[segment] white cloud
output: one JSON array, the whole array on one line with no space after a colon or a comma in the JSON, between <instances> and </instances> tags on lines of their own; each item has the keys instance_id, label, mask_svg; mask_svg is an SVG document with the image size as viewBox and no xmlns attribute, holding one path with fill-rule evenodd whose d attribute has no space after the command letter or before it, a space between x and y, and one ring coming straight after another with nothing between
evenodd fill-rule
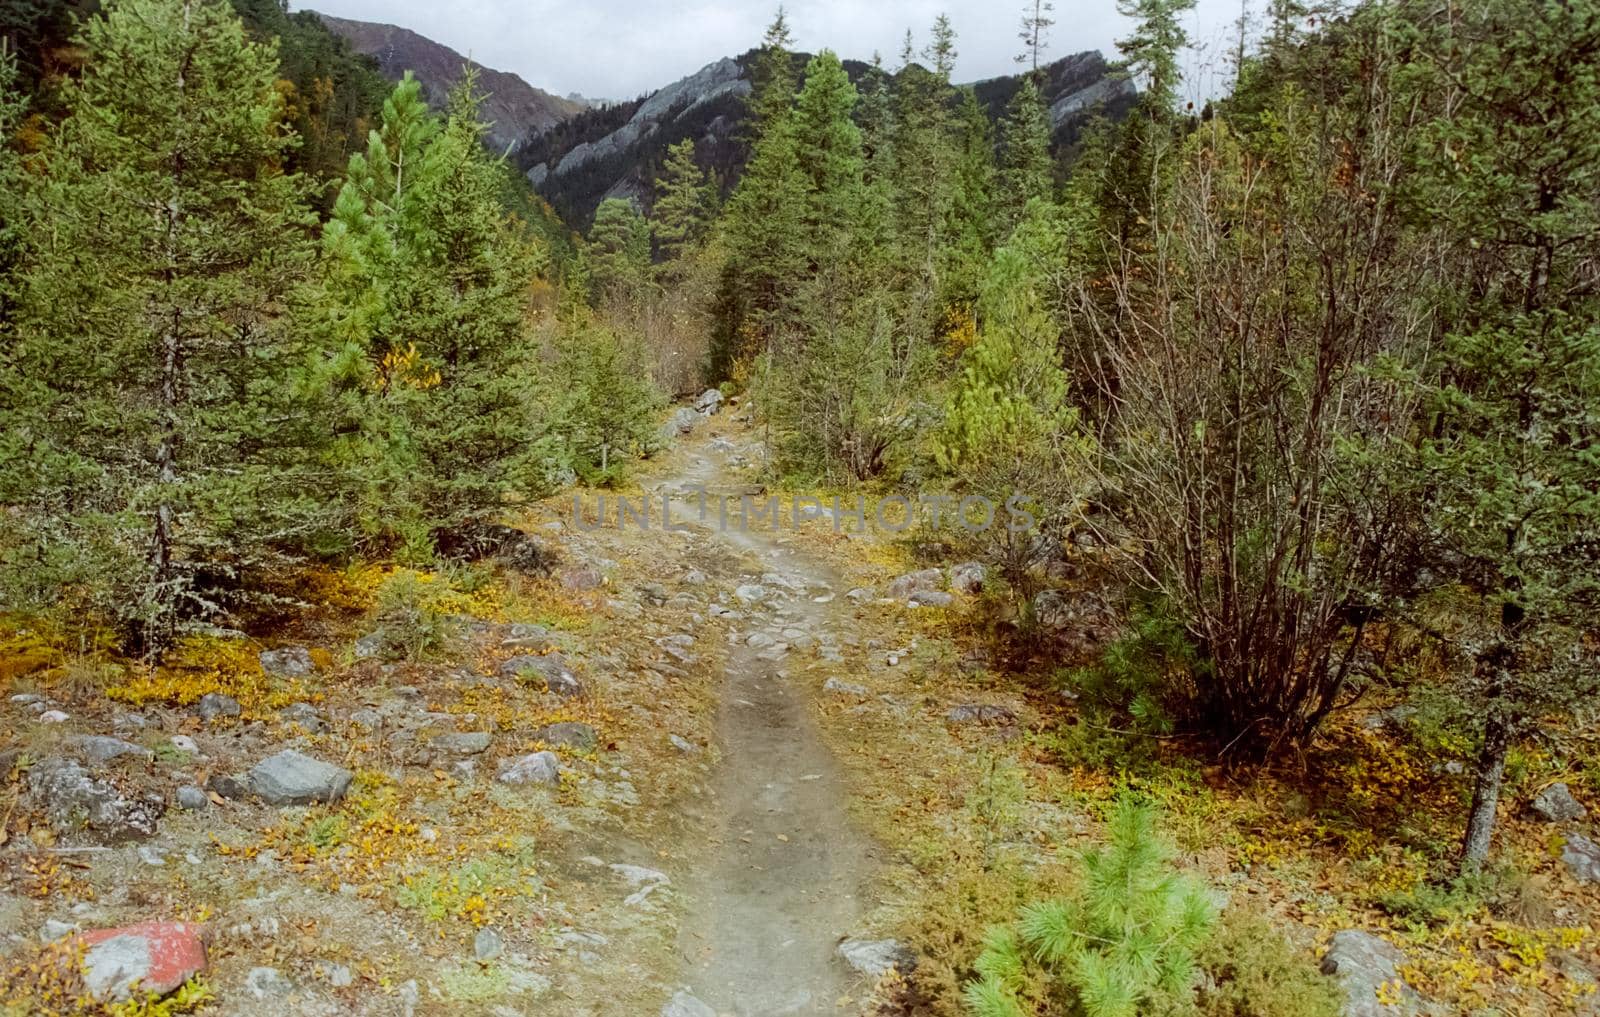
<instances>
[{"instance_id":1,"label":"white cloud","mask_svg":"<svg viewBox=\"0 0 1600 1017\"><path fill-rule=\"evenodd\" d=\"M447 5L419 0L311 0L294 4L338 16L401 25L469 55L483 65L517 73L532 84L558 94L576 91L594 97L622 99L650 92L720 57L739 54L757 45L777 5L726 0L674 0L649 4L618 0L455 0ZM799 50L830 48L846 57L866 60L877 50L891 67L897 64L906 28L913 29L919 50L936 15L948 12L958 34L957 78L972 80L1014 72L1022 5L971 0L791 0L786 6ZM1115 0L1057 0L1050 50L1052 57L1094 48L1113 56L1115 40L1127 32L1127 23L1116 11ZM1213 92L1204 62L1220 63L1240 0L1199 0L1190 32L1213 51L1189 62L1199 90Z\"/></svg>"}]
</instances>

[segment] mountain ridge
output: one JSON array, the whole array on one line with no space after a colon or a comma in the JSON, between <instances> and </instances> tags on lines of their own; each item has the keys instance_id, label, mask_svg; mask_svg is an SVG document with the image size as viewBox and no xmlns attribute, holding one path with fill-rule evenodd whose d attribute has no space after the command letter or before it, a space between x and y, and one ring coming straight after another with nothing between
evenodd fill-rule
<instances>
[{"instance_id":1,"label":"mountain ridge","mask_svg":"<svg viewBox=\"0 0 1600 1017\"><path fill-rule=\"evenodd\" d=\"M528 83L516 74L487 67L445 45L402 26L344 18L313 11L331 31L348 41L353 49L376 60L383 76L397 82L408 69L422 84L428 104L441 109L463 66L472 66L478 73L479 88L486 96L481 113L491 125L486 139L491 148L501 152L515 152L532 138L589 107L589 102L560 97Z\"/></svg>"}]
</instances>

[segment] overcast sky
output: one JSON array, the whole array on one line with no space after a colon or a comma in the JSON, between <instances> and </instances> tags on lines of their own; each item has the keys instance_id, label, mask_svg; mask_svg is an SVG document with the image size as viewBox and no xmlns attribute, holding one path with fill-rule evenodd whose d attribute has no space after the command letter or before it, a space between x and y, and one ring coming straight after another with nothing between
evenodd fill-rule
<instances>
[{"instance_id":1,"label":"overcast sky","mask_svg":"<svg viewBox=\"0 0 1600 1017\"><path fill-rule=\"evenodd\" d=\"M492 68L513 71L533 85L558 94L577 92L593 98L626 99L655 90L722 56L737 55L757 44L778 3L699 0L636 3L631 0L464 0L295 0L293 7L317 9L333 15L400 25L447 45ZM785 4L800 50L831 48L844 57L867 59L880 50L891 67L896 63L906 28L914 30L919 49L936 14L949 13L958 33L957 79L967 81L1014 72L1021 0L790 0ZM1057 0L1049 53L1056 57L1087 49L1099 49L1111 56L1116 39L1126 34L1127 22L1116 13L1116 0ZM1211 52L1191 60L1192 87L1203 95L1214 90L1206 81L1219 75L1208 66L1220 63L1241 0L1200 0L1190 19L1190 34Z\"/></svg>"}]
</instances>

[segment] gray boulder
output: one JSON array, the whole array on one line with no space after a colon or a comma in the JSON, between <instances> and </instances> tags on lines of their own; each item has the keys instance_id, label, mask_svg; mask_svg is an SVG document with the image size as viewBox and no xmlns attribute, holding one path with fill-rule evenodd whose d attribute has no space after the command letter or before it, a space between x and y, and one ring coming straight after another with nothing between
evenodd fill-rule
<instances>
[{"instance_id":1,"label":"gray boulder","mask_svg":"<svg viewBox=\"0 0 1600 1017\"><path fill-rule=\"evenodd\" d=\"M695 402L695 409L701 413L708 416L716 414L720 409L724 401L723 393L718 389L710 388L700 395Z\"/></svg>"},{"instance_id":2,"label":"gray boulder","mask_svg":"<svg viewBox=\"0 0 1600 1017\"><path fill-rule=\"evenodd\" d=\"M210 721L220 717L235 717L240 715L241 707L237 700L230 696L218 693L210 693L202 696L197 707L197 712L202 720Z\"/></svg>"},{"instance_id":3,"label":"gray boulder","mask_svg":"<svg viewBox=\"0 0 1600 1017\"><path fill-rule=\"evenodd\" d=\"M260 652L259 659L262 669L268 675L283 677L302 677L312 674L315 669L310 653L305 647L294 646Z\"/></svg>"},{"instance_id":4,"label":"gray boulder","mask_svg":"<svg viewBox=\"0 0 1600 1017\"><path fill-rule=\"evenodd\" d=\"M285 750L257 764L248 774L247 781L250 790L269 805L302 805L314 802L333 802L342 798L352 778L349 770L315 759L293 750Z\"/></svg>"},{"instance_id":5,"label":"gray boulder","mask_svg":"<svg viewBox=\"0 0 1600 1017\"><path fill-rule=\"evenodd\" d=\"M906 601L912 607L948 608L955 602L952 594L936 590L914 592Z\"/></svg>"},{"instance_id":6,"label":"gray boulder","mask_svg":"<svg viewBox=\"0 0 1600 1017\"><path fill-rule=\"evenodd\" d=\"M209 797L203 789L196 786L190 785L181 787L176 791L176 801L181 808L190 811L202 811L208 808L211 803Z\"/></svg>"},{"instance_id":7,"label":"gray boulder","mask_svg":"<svg viewBox=\"0 0 1600 1017\"><path fill-rule=\"evenodd\" d=\"M141 746L111 736L95 735L73 737L70 743L72 747L94 763L105 764L126 756L133 756L148 760L153 757L153 753Z\"/></svg>"},{"instance_id":8,"label":"gray boulder","mask_svg":"<svg viewBox=\"0 0 1600 1017\"><path fill-rule=\"evenodd\" d=\"M1406 959L1402 952L1384 939L1361 930L1346 930L1336 933L1321 963L1321 973L1336 978L1347 999L1342 1011L1344 1017L1393 1017L1403 1012L1399 1006L1382 1002L1378 995L1379 989L1387 983L1404 984L1399 972Z\"/></svg>"},{"instance_id":9,"label":"gray boulder","mask_svg":"<svg viewBox=\"0 0 1600 1017\"><path fill-rule=\"evenodd\" d=\"M499 666L499 674L504 677L522 679L530 676L541 678L549 691L564 698L579 696L585 693L584 686L567 665L563 656L559 652L542 655L522 655L508 659Z\"/></svg>"},{"instance_id":10,"label":"gray boulder","mask_svg":"<svg viewBox=\"0 0 1600 1017\"><path fill-rule=\"evenodd\" d=\"M491 735L486 732L451 732L434 737L430 744L433 749L457 756L476 755L486 751L491 743Z\"/></svg>"},{"instance_id":11,"label":"gray boulder","mask_svg":"<svg viewBox=\"0 0 1600 1017\"><path fill-rule=\"evenodd\" d=\"M888 585L886 593L889 598L905 600L917 593L935 591L942 580L942 574L939 569L931 568L912 572L899 576Z\"/></svg>"},{"instance_id":12,"label":"gray boulder","mask_svg":"<svg viewBox=\"0 0 1600 1017\"><path fill-rule=\"evenodd\" d=\"M869 690L862 685L845 681L838 678L833 677L826 680L823 685L824 691L844 695L864 697L870 694Z\"/></svg>"},{"instance_id":13,"label":"gray boulder","mask_svg":"<svg viewBox=\"0 0 1600 1017\"><path fill-rule=\"evenodd\" d=\"M558 722L539 728L535 733L536 739L549 745L565 747L583 751L593 750L598 743L598 736L595 728L588 724L577 722Z\"/></svg>"},{"instance_id":14,"label":"gray boulder","mask_svg":"<svg viewBox=\"0 0 1600 1017\"><path fill-rule=\"evenodd\" d=\"M842 941L836 949L839 955L851 969L864 976L875 979L892 970L907 974L914 970L917 964L916 956L910 949L894 939L870 940L850 938Z\"/></svg>"},{"instance_id":15,"label":"gray boulder","mask_svg":"<svg viewBox=\"0 0 1600 1017\"><path fill-rule=\"evenodd\" d=\"M1562 847L1561 859L1575 878L1582 883L1593 883L1600 882L1600 846L1582 835L1574 833L1567 835Z\"/></svg>"},{"instance_id":16,"label":"gray boulder","mask_svg":"<svg viewBox=\"0 0 1600 1017\"><path fill-rule=\"evenodd\" d=\"M88 773L77 762L53 756L43 760L28 769L28 786L33 798L42 809L51 827L61 834L86 832L103 843L116 844L149 838L155 834L167 804L159 795L126 795L113 784Z\"/></svg>"},{"instance_id":17,"label":"gray boulder","mask_svg":"<svg viewBox=\"0 0 1600 1017\"><path fill-rule=\"evenodd\" d=\"M1583 819L1587 814L1585 807L1574 798L1567 784L1560 782L1556 782L1543 789L1535 796L1530 804L1530 809L1535 816L1548 823L1564 823Z\"/></svg>"},{"instance_id":18,"label":"gray boulder","mask_svg":"<svg viewBox=\"0 0 1600 1017\"><path fill-rule=\"evenodd\" d=\"M308 733L314 734L324 732L327 726L320 711L310 703L301 702L292 704L279 712L280 719L287 723L297 724Z\"/></svg>"},{"instance_id":19,"label":"gray boulder","mask_svg":"<svg viewBox=\"0 0 1600 1017\"><path fill-rule=\"evenodd\" d=\"M955 565L950 571L950 588L962 593L973 594L982 591L987 575L986 567L982 563L970 561Z\"/></svg>"},{"instance_id":20,"label":"gray boulder","mask_svg":"<svg viewBox=\"0 0 1600 1017\"><path fill-rule=\"evenodd\" d=\"M496 778L499 782L510 785L542 784L555 785L559 783L560 777L559 760L553 752L542 751L504 762Z\"/></svg>"},{"instance_id":21,"label":"gray boulder","mask_svg":"<svg viewBox=\"0 0 1600 1017\"><path fill-rule=\"evenodd\" d=\"M484 963L494 960L504 953L504 944L501 935L494 929L485 927L478 931L474 940L474 956L477 961Z\"/></svg>"},{"instance_id":22,"label":"gray boulder","mask_svg":"<svg viewBox=\"0 0 1600 1017\"><path fill-rule=\"evenodd\" d=\"M671 439L689 435L695 430L702 418L695 410L687 407L679 407L662 427L662 436Z\"/></svg>"}]
</instances>

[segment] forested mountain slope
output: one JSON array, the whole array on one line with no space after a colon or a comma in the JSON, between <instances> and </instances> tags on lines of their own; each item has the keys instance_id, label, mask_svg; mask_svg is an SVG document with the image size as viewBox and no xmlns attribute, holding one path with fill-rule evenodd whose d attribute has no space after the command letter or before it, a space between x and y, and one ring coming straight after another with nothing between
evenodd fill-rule
<instances>
[{"instance_id":1,"label":"forested mountain slope","mask_svg":"<svg viewBox=\"0 0 1600 1017\"><path fill-rule=\"evenodd\" d=\"M535 187L573 224L585 224L601 201L609 197L625 197L649 206L670 145L693 139L698 160L725 194L737 183L749 154L747 99L752 89L752 69L757 50L724 58L637 100L590 109L551 130L532 135L520 148L516 159ZM1075 143L1084 124L1098 113L1117 119L1130 108L1138 92L1130 80L1114 71L1099 52L1089 51L1064 57L1040 68L1040 86L1048 105L1058 154ZM997 122L1023 82L1021 74L978 81L970 86L982 108ZM877 72L871 64L847 59L842 63L854 84ZM797 53L793 61L796 74L801 73L810 54Z\"/></svg>"}]
</instances>

